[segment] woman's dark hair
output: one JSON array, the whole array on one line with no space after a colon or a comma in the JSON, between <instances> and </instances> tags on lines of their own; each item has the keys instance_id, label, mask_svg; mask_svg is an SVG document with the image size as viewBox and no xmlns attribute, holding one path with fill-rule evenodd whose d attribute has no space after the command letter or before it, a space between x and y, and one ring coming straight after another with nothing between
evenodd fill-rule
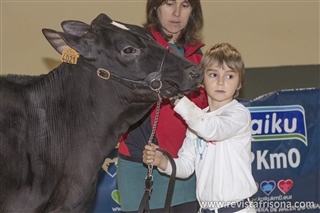
<instances>
[{"instance_id":1,"label":"woman's dark hair","mask_svg":"<svg viewBox=\"0 0 320 213\"><path fill-rule=\"evenodd\" d=\"M188 22L186 26L182 31L182 37L181 35L175 43L180 46L185 44L189 45L193 45L202 41L201 33L203 26L203 17L201 5L199 0L188 0L189 4L191 5L192 9ZM156 9L163 4L164 4L169 0L147 0L146 9L146 22L142 25L147 28L151 28L161 33L164 38L168 41L171 37L166 34L163 29L157 16Z\"/></svg>"}]
</instances>

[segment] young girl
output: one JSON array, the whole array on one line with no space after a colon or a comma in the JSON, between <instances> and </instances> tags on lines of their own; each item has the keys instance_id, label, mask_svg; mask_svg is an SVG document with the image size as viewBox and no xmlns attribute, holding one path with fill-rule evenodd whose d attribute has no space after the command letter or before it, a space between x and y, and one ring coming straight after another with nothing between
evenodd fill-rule
<instances>
[{"instance_id":1,"label":"young girl","mask_svg":"<svg viewBox=\"0 0 320 213\"><path fill-rule=\"evenodd\" d=\"M209 107L202 110L199 108L186 97L173 101L175 106L174 111L181 115L188 125L189 128L186 133L186 137L175 161L177 167L176 176L180 178L186 178L195 171L197 182L197 198L201 207L199 212L213 212L217 213L226 212L255 212L254 204L248 199L258 190L251 172L251 121L250 112L244 106L234 99L238 94L243 82L244 74L244 64L241 55L234 47L227 43L222 43L214 46L205 53L200 64L204 70L204 75L203 86L207 93ZM152 144L146 145L143 154L143 161L147 164L152 164L158 167L158 170L170 175L172 171L171 165L166 157L160 152L156 150L157 146Z\"/></svg>"}]
</instances>

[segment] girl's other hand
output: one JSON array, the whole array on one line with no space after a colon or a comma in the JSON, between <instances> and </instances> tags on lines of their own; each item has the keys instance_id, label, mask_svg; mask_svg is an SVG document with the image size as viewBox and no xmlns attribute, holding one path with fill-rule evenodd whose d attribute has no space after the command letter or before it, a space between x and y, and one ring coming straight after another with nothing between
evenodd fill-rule
<instances>
[{"instance_id":1,"label":"girl's other hand","mask_svg":"<svg viewBox=\"0 0 320 213\"><path fill-rule=\"evenodd\" d=\"M168 160L163 154L162 152L155 150L160 146L158 146L154 144L147 144L143 152L143 162L146 164L151 164L154 166L156 166L163 170L165 170L167 166Z\"/></svg>"},{"instance_id":2,"label":"girl's other hand","mask_svg":"<svg viewBox=\"0 0 320 213\"><path fill-rule=\"evenodd\" d=\"M156 148L158 148L158 146L154 144L149 144L145 145L145 148L143 152L143 162L146 164L151 164L155 166L158 166L154 164L156 152Z\"/></svg>"}]
</instances>

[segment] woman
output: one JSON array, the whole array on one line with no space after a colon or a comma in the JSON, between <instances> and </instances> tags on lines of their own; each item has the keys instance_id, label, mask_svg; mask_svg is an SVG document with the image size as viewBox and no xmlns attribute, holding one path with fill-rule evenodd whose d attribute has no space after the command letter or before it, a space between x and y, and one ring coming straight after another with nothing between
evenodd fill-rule
<instances>
[{"instance_id":1,"label":"woman","mask_svg":"<svg viewBox=\"0 0 320 213\"><path fill-rule=\"evenodd\" d=\"M201 41L200 35L203 25L203 18L200 0L148 0L146 7L146 22L144 25L154 37L158 43L166 47L193 62L199 64L202 56L201 48L205 45ZM121 138L119 148L117 179L118 189L120 193L121 205L122 212L137 212L141 200L144 192L147 169L143 164L142 154L145 146L148 142L151 133L156 111L154 106L150 112L139 122L131 127L127 134ZM174 113L173 109L168 100L163 100L160 111L155 137L153 142L169 152L172 157L177 157L177 153L181 146L186 132L187 125L179 115ZM197 212L198 205L196 201L195 184L195 177L193 174L189 179L176 179L172 202L171 213L178 212ZM164 205L168 187L169 177L160 173L154 168L153 175L153 190L149 202L150 208L152 213L159 212L163 212ZM206 94L203 89L202 89L188 95L189 99L193 101L198 107L203 108L207 106Z\"/></svg>"}]
</instances>

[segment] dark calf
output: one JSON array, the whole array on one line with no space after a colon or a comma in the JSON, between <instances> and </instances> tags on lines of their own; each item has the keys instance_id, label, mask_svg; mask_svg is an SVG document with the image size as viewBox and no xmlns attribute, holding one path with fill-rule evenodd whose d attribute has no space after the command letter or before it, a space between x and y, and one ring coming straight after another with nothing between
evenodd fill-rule
<instances>
[{"instance_id":1,"label":"dark calf","mask_svg":"<svg viewBox=\"0 0 320 213\"><path fill-rule=\"evenodd\" d=\"M178 93L186 93L197 89L202 78L202 71L199 67L167 50L156 43L150 36L146 30L137 26L118 23L113 21L107 15L101 14L89 25L78 21L66 21L62 23L63 33L43 28L43 33L52 46L61 54L64 61L61 65L46 75L34 76L27 76L9 75L0 77L0 162L1 166L0 175L0 212L85 212L96 190L97 175L105 158L117 143L120 135L127 131L128 127L138 121L152 106L158 99L158 95L163 98L170 97Z\"/></svg>"}]
</instances>

